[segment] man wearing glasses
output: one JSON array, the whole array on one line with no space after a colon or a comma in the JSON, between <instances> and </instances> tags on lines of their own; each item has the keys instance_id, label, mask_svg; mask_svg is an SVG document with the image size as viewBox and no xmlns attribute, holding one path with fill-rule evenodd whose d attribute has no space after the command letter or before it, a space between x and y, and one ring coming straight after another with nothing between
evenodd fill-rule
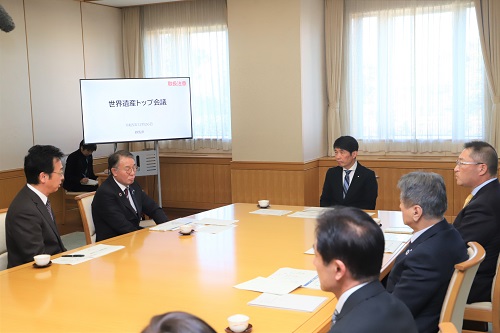
<instances>
[{"instance_id":1,"label":"man wearing glasses","mask_svg":"<svg viewBox=\"0 0 500 333\"><path fill-rule=\"evenodd\" d=\"M143 213L147 215L157 223L162 223L167 221L167 217L163 210L159 207L155 201L144 193L139 185L134 182L137 169L134 157L130 152L123 150L119 150L109 156L108 161L108 167L111 174L102 184L96 192L92 205L92 214L96 232L96 242L141 229L139 225Z\"/></svg>"},{"instance_id":2,"label":"man wearing glasses","mask_svg":"<svg viewBox=\"0 0 500 333\"><path fill-rule=\"evenodd\" d=\"M34 256L40 254L56 254L66 251L59 234L48 196L57 191L64 179L64 173L61 159L64 155L58 148L48 145L34 145L28 152L24 160L24 169L27 185L22 188L9 206L5 222L6 242L8 254L8 268L33 261Z\"/></svg>"},{"instance_id":3,"label":"man wearing glasses","mask_svg":"<svg viewBox=\"0 0 500 333\"><path fill-rule=\"evenodd\" d=\"M454 221L454 225L461 235L465 242L475 241L481 244L486 250L486 257L479 267L468 298L468 303L481 302L491 302L491 296L492 282L495 274L497 262L500 250L500 185L497 177L498 167L498 154L490 144L480 141L473 141L465 144L464 149L458 158L456 167L454 168L455 176L458 185L470 188L471 192L464 205Z\"/></svg>"}]
</instances>

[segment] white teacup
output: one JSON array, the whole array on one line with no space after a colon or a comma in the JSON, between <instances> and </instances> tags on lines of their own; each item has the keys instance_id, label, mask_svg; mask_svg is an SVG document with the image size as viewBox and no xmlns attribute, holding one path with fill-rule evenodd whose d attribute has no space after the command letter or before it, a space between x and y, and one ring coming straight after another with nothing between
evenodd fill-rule
<instances>
[{"instance_id":1,"label":"white teacup","mask_svg":"<svg viewBox=\"0 0 500 333\"><path fill-rule=\"evenodd\" d=\"M268 207L269 205L269 200L259 200L258 203L259 207L264 208Z\"/></svg>"},{"instance_id":2,"label":"white teacup","mask_svg":"<svg viewBox=\"0 0 500 333\"><path fill-rule=\"evenodd\" d=\"M238 333L243 332L248 328L249 322L249 317L245 315L241 314L236 314L229 317L228 318L229 329L233 332Z\"/></svg>"},{"instance_id":3,"label":"white teacup","mask_svg":"<svg viewBox=\"0 0 500 333\"><path fill-rule=\"evenodd\" d=\"M188 234L192 232L193 228L193 226L191 225L181 225L180 228L180 232L183 234Z\"/></svg>"},{"instance_id":4,"label":"white teacup","mask_svg":"<svg viewBox=\"0 0 500 333\"><path fill-rule=\"evenodd\" d=\"M48 254L42 254L34 256L34 258L36 265L41 266L45 266L49 264L50 260L50 255Z\"/></svg>"}]
</instances>

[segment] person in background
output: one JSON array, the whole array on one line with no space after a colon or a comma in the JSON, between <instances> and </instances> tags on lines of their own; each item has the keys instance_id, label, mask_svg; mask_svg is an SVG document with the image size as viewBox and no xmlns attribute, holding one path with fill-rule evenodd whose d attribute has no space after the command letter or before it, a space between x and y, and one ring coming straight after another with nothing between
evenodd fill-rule
<instances>
[{"instance_id":1,"label":"person in background","mask_svg":"<svg viewBox=\"0 0 500 333\"><path fill-rule=\"evenodd\" d=\"M214 329L203 320L191 314L184 312L169 312L161 315L154 316L151 320L148 326L143 329L142 333L217 333Z\"/></svg>"},{"instance_id":2,"label":"person in background","mask_svg":"<svg viewBox=\"0 0 500 333\"><path fill-rule=\"evenodd\" d=\"M83 140L80 143L79 149L70 154L66 160L65 171L65 178L63 184L65 190L75 192L91 192L97 190L98 185L94 182L97 178L93 170L93 160L92 153L97 150L97 144L85 144Z\"/></svg>"},{"instance_id":3,"label":"person in background","mask_svg":"<svg viewBox=\"0 0 500 333\"><path fill-rule=\"evenodd\" d=\"M388 333L416 333L417 329L411 313L405 304L385 290L379 279L384 253L384 236L380 228L368 214L356 208L348 207L341 207L323 213L317 220L314 264L316 268L322 290L334 293L338 299L332 322L330 333L354 332L361 333L381 332Z\"/></svg>"},{"instance_id":4,"label":"person in background","mask_svg":"<svg viewBox=\"0 0 500 333\"><path fill-rule=\"evenodd\" d=\"M141 189L140 185L135 182L135 176L137 169L134 157L130 152L123 150L119 150L109 156L108 161L108 167L111 174L101 185L97 190L92 203L92 214L96 232L96 242L141 229L139 225L143 213L146 214L157 223L162 223L167 221L167 217L161 207Z\"/></svg>"},{"instance_id":5,"label":"person in background","mask_svg":"<svg viewBox=\"0 0 500 333\"><path fill-rule=\"evenodd\" d=\"M484 302L491 302L491 295L493 280L496 272L497 262L500 251L500 184L498 180L498 155L494 148L488 143L481 141L473 141L465 144L464 149L459 156L454 169L457 185L469 188L471 192L462 209L454 220L454 225L465 242L476 241L484 247L486 254L484 261L480 264L472 285L468 298L467 303ZM487 323L464 321L464 329L487 331L488 327Z\"/></svg>"},{"instance_id":6,"label":"person in background","mask_svg":"<svg viewBox=\"0 0 500 333\"><path fill-rule=\"evenodd\" d=\"M40 254L48 254L53 255L66 251L58 231L48 196L58 190L64 178L61 159L64 155L58 148L48 145L36 145L30 148L24 160L24 168L27 184L21 189L13 200L8 209L5 222L6 242L8 254L8 268L33 261L34 256Z\"/></svg>"},{"instance_id":7,"label":"person in background","mask_svg":"<svg viewBox=\"0 0 500 333\"><path fill-rule=\"evenodd\" d=\"M401 177L398 183L400 191L400 206L404 223L414 230L407 250L399 255L396 259L393 267L387 278L386 289L405 303L412 313L420 333L437 333L440 314L450 280L454 271L454 265L468 259L467 248L462 238L456 229L445 220L444 214L447 209L447 200L445 184L442 176L435 173L425 172L412 172Z\"/></svg>"},{"instance_id":8,"label":"person in background","mask_svg":"<svg viewBox=\"0 0 500 333\"><path fill-rule=\"evenodd\" d=\"M329 169L326 174L320 201L320 207L326 207L338 205L356 207L361 209L374 210L376 205L376 201L378 194L378 185L375 174L373 171L361 165L356 159L359 146L357 140L350 136L340 136L334 143L334 153L338 166Z\"/></svg>"}]
</instances>

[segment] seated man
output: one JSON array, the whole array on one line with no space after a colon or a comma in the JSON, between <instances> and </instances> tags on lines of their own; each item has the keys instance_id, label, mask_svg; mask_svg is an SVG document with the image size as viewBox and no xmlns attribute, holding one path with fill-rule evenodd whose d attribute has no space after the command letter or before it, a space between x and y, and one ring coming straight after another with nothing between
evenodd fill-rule
<instances>
[{"instance_id":1,"label":"seated man","mask_svg":"<svg viewBox=\"0 0 500 333\"><path fill-rule=\"evenodd\" d=\"M471 188L473 195L454 220L454 225L465 242L476 241L484 247L486 253L485 260L481 263L474 279L468 299L468 303L479 302L491 302L491 289L496 270L497 261L500 251L500 184L497 177L498 163L498 156L494 148L486 142L476 141L464 144L465 148L460 155L454 170L458 185Z\"/></svg>"},{"instance_id":2,"label":"seated man","mask_svg":"<svg viewBox=\"0 0 500 333\"><path fill-rule=\"evenodd\" d=\"M375 174L373 171L361 165L356 159L359 146L357 140L350 136L340 136L334 143L334 148L335 158L339 166L329 169L326 175L320 202L320 207L327 207L336 205L349 206L371 210L375 209L378 192L378 186Z\"/></svg>"},{"instance_id":3,"label":"seated man","mask_svg":"<svg viewBox=\"0 0 500 333\"><path fill-rule=\"evenodd\" d=\"M414 230L410 243L406 251L398 256L387 280L386 289L405 303L412 313L420 333L438 333L438 324L441 310L451 277L454 271L454 265L468 259L466 246L457 230L445 220L444 214L447 209L447 203L446 190L443 178L436 173L420 172L413 172L402 176L398 183L400 191L400 205L404 223Z\"/></svg>"},{"instance_id":4,"label":"seated man","mask_svg":"<svg viewBox=\"0 0 500 333\"><path fill-rule=\"evenodd\" d=\"M348 207L344 207L328 211L317 218L315 253L314 261L322 290L333 292L338 299L331 328L329 333L355 332L416 333L417 329L411 313L405 305L397 298L387 292L379 281L379 277L384 253L384 236L380 228L368 214L356 208Z\"/></svg>"},{"instance_id":5,"label":"seated man","mask_svg":"<svg viewBox=\"0 0 500 333\"><path fill-rule=\"evenodd\" d=\"M24 161L24 172L28 184L22 188L13 200L8 209L5 222L6 242L8 254L8 268L33 261L34 256L40 254L56 254L66 251L59 234L52 209L48 198L50 194L58 190L64 178L62 162L63 153L57 148L53 146L46 146L36 145L29 149Z\"/></svg>"},{"instance_id":6,"label":"seated man","mask_svg":"<svg viewBox=\"0 0 500 333\"><path fill-rule=\"evenodd\" d=\"M64 182L63 186L67 191L80 192L91 192L97 190L98 185L96 184L92 185L97 178L93 170L93 159L92 154L97 148L97 144L84 144L84 140L81 140L79 149L70 154L66 161Z\"/></svg>"},{"instance_id":7,"label":"seated man","mask_svg":"<svg viewBox=\"0 0 500 333\"><path fill-rule=\"evenodd\" d=\"M134 182L137 168L133 155L129 151L120 150L110 155L108 159L108 167L111 174L102 184L96 192L92 205L92 214L96 231L96 242L141 229L139 225L143 212L153 219L157 223L167 222L167 217L162 209L156 204L154 200L146 195L138 184Z\"/></svg>"}]
</instances>

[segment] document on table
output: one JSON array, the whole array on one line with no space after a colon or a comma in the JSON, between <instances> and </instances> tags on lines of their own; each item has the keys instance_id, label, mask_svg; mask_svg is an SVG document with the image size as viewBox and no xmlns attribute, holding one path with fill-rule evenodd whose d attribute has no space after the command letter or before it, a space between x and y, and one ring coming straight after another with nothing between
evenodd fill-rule
<instances>
[{"instance_id":1,"label":"document on table","mask_svg":"<svg viewBox=\"0 0 500 333\"><path fill-rule=\"evenodd\" d=\"M292 294L278 295L272 294L264 293L248 303L248 305L257 306L276 308L309 312L313 312L318 306L328 299L327 297L313 296Z\"/></svg>"},{"instance_id":2,"label":"document on table","mask_svg":"<svg viewBox=\"0 0 500 333\"><path fill-rule=\"evenodd\" d=\"M197 220L190 218L178 218L180 219L173 220L168 222L162 223L153 227L149 228L149 230L154 231L168 231L173 230L178 228L182 225L188 224L197 222L195 221Z\"/></svg>"},{"instance_id":3,"label":"document on table","mask_svg":"<svg viewBox=\"0 0 500 333\"><path fill-rule=\"evenodd\" d=\"M238 220L226 220L222 219L206 218L202 218L204 219L197 220L193 223L207 225L212 225L227 226L240 221Z\"/></svg>"},{"instance_id":4,"label":"document on table","mask_svg":"<svg viewBox=\"0 0 500 333\"><path fill-rule=\"evenodd\" d=\"M288 214L292 212L293 211L288 210L284 210L268 209L260 209L250 212L252 214L267 215L280 216Z\"/></svg>"},{"instance_id":5,"label":"document on table","mask_svg":"<svg viewBox=\"0 0 500 333\"><path fill-rule=\"evenodd\" d=\"M267 278L279 281L284 282L298 283L300 286L304 286L309 283L317 276L316 270L312 270L296 269L286 267L279 269L274 273Z\"/></svg>"},{"instance_id":6,"label":"document on table","mask_svg":"<svg viewBox=\"0 0 500 333\"><path fill-rule=\"evenodd\" d=\"M82 185L86 185L93 186L98 185L98 181L93 179L88 179L88 182L85 184Z\"/></svg>"},{"instance_id":7,"label":"document on table","mask_svg":"<svg viewBox=\"0 0 500 333\"><path fill-rule=\"evenodd\" d=\"M384 232L384 237L386 241L396 241L405 242L409 241L412 235L410 234L404 234L390 233Z\"/></svg>"},{"instance_id":8,"label":"document on table","mask_svg":"<svg viewBox=\"0 0 500 333\"><path fill-rule=\"evenodd\" d=\"M311 248L309 249L303 253L307 254L311 254L314 255L315 253L314 248Z\"/></svg>"},{"instance_id":9,"label":"document on table","mask_svg":"<svg viewBox=\"0 0 500 333\"><path fill-rule=\"evenodd\" d=\"M320 211L312 210L314 211L298 211L288 215L288 217L305 218L316 218L323 213Z\"/></svg>"},{"instance_id":10,"label":"document on table","mask_svg":"<svg viewBox=\"0 0 500 333\"><path fill-rule=\"evenodd\" d=\"M204 225L206 226L201 226L197 228L196 229L197 232L199 232L215 234L231 229L235 228L235 225L226 225L228 226L221 225L223 226L217 225Z\"/></svg>"},{"instance_id":11,"label":"document on table","mask_svg":"<svg viewBox=\"0 0 500 333\"><path fill-rule=\"evenodd\" d=\"M390 227L383 229L384 233L390 233L407 234L412 234L414 230L409 227L405 226L403 227Z\"/></svg>"},{"instance_id":12,"label":"document on table","mask_svg":"<svg viewBox=\"0 0 500 333\"><path fill-rule=\"evenodd\" d=\"M257 277L257 278L241 283L233 287L239 289L248 290L266 293L277 294L287 294L291 292L301 286L301 283L278 280L267 278L261 277Z\"/></svg>"},{"instance_id":13,"label":"document on table","mask_svg":"<svg viewBox=\"0 0 500 333\"><path fill-rule=\"evenodd\" d=\"M72 257L60 257L52 260L53 263L60 264L65 264L74 265L88 261L92 259L97 258L124 248L124 246L119 245L115 246L102 244L100 244L72 253L71 254ZM75 255L83 255L83 257L75 257Z\"/></svg>"}]
</instances>

